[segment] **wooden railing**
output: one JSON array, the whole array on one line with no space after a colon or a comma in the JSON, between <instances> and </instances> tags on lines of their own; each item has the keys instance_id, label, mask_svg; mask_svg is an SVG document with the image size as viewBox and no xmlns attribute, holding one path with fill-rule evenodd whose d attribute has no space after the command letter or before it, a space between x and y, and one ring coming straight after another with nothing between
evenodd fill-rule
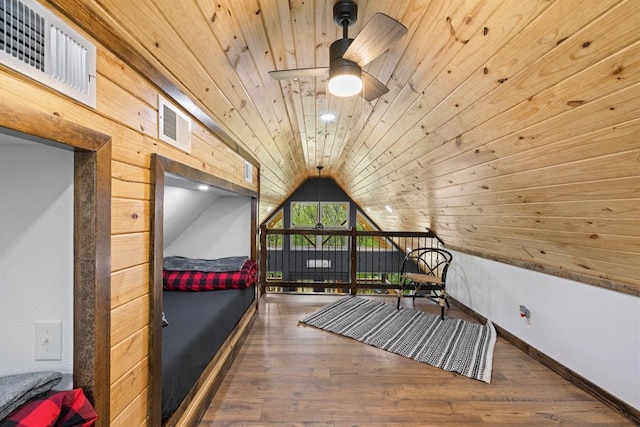
<instances>
[{"instance_id":1,"label":"wooden railing","mask_svg":"<svg viewBox=\"0 0 640 427\"><path fill-rule=\"evenodd\" d=\"M406 251L420 247L441 247L442 241L430 230L423 232L401 232L359 231L354 227L350 229L271 229L261 226L260 233L259 279L262 292L296 292L300 293L323 292L348 293L352 295L359 293L384 293L391 289L398 289L398 272Z\"/></svg>"}]
</instances>

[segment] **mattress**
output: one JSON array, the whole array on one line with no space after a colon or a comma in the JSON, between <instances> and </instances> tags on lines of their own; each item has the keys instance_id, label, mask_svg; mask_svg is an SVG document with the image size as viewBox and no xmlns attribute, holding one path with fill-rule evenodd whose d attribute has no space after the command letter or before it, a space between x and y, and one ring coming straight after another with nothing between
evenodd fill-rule
<instances>
[{"instance_id":1,"label":"mattress","mask_svg":"<svg viewBox=\"0 0 640 427\"><path fill-rule=\"evenodd\" d=\"M201 292L163 291L163 309L168 325L162 328L162 420L166 419L174 412L191 389L203 371L242 317L255 298L255 285L246 288L221 290L210 292Z\"/></svg>"}]
</instances>

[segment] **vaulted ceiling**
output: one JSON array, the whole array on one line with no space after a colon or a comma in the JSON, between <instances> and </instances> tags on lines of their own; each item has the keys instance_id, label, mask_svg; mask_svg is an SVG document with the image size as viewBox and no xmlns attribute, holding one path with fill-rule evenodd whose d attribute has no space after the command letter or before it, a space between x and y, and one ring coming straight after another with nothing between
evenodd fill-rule
<instances>
[{"instance_id":1,"label":"vaulted ceiling","mask_svg":"<svg viewBox=\"0 0 640 427\"><path fill-rule=\"evenodd\" d=\"M637 0L357 0L360 15L348 34L354 38L377 11L404 23L409 32L389 50L364 68L389 88L389 92L370 103L361 97L339 98L329 95L325 77L275 81L268 71L328 66L330 44L343 35L332 16L333 0L50 0L89 32L164 88L174 86L173 98L189 111L198 110L211 120L223 140L254 158L260 165L260 216L262 220L322 164L324 175L332 177L383 229L413 231L431 227L448 245L489 256L545 266L631 286L636 294L640 284L637 263L640 238L640 4ZM336 114L336 120L324 123L318 116L327 110Z\"/></svg>"}]
</instances>

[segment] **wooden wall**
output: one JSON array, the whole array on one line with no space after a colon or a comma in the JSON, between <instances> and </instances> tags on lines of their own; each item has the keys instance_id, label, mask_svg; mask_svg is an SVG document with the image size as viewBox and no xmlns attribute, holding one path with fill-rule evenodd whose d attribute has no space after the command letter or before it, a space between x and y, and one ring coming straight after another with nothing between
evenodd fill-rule
<instances>
[{"instance_id":1,"label":"wooden wall","mask_svg":"<svg viewBox=\"0 0 640 427\"><path fill-rule=\"evenodd\" d=\"M277 83L267 76L272 69L326 66L329 43L339 37L340 30L331 21L331 2L322 0L182 1L46 0L44 4L71 17L99 41L97 109L86 108L0 67L0 104L22 104L51 117L59 116L112 137L112 295L111 420L114 425L139 425L147 404L148 274L150 174L150 154L156 152L243 186L243 158L261 158L260 216L262 220L322 163L326 171L382 228L391 231L436 230L448 247L640 296L639 156L640 144L639 2L635 0L580 1L576 0L479 0L469 1L359 0L361 16L349 34L355 35L374 12L386 12L409 26L409 35L381 61L371 64L369 71L387 83L391 92L374 104L340 103L342 117L332 125L317 121L317 96L323 93L324 81ZM193 152L188 155L157 141L157 88L161 88L202 121L193 130ZM386 204L393 204L394 214L387 215Z\"/></svg>"},{"instance_id":2,"label":"wooden wall","mask_svg":"<svg viewBox=\"0 0 640 427\"><path fill-rule=\"evenodd\" d=\"M101 425L124 426L128 427L146 424L149 382L149 288L150 196L152 192L150 181L150 158L154 152L257 192L259 168L254 167L253 185L244 181L244 158L224 144L200 123L194 121L191 154L184 153L158 140L157 135L157 103L158 89L98 44L97 106L95 110L83 106L0 65L0 105L26 108L43 114L54 120L58 117L112 137L111 184L112 190L111 209L111 351L110 420L102 420ZM29 120L29 117L18 117L17 120Z\"/></svg>"},{"instance_id":3,"label":"wooden wall","mask_svg":"<svg viewBox=\"0 0 640 427\"><path fill-rule=\"evenodd\" d=\"M125 2L114 0L47 0L163 89L172 85L182 90L185 109L193 106L230 137L222 139L236 150L240 147L261 161L260 218L265 219L307 178L314 175L319 164L381 228L390 231L434 230L450 248L639 296L640 212L638 208L640 131L640 3L636 0L468 0L357 0L360 15L348 34L355 38L375 12L383 12L405 24L409 33L388 52L365 67L388 86L389 92L373 102L327 96L325 78L276 81L269 77L269 70L328 66L329 44L341 36L341 29L332 22L333 1L321 0L164 0ZM328 107L339 115L334 122L322 122L317 115Z\"/></svg>"}]
</instances>

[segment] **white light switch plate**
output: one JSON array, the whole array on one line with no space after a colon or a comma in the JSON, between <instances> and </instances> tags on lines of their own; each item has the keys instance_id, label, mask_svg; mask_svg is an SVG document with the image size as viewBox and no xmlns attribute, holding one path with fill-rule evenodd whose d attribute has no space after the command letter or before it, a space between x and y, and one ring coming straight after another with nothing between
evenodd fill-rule
<instances>
[{"instance_id":1,"label":"white light switch plate","mask_svg":"<svg viewBox=\"0 0 640 427\"><path fill-rule=\"evenodd\" d=\"M62 334L61 321L36 321L36 360L61 360L61 336Z\"/></svg>"}]
</instances>

